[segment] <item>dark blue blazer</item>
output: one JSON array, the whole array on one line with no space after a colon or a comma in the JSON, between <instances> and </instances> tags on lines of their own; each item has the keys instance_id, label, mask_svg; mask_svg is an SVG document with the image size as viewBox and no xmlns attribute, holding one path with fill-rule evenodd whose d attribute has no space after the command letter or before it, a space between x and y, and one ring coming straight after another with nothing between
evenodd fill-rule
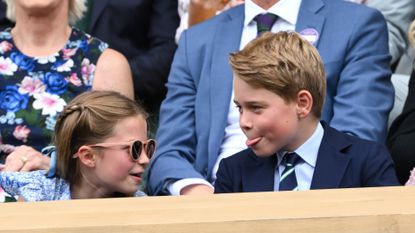
<instances>
[{"instance_id":1,"label":"dark blue blazer","mask_svg":"<svg viewBox=\"0 0 415 233\"><path fill-rule=\"evenodd\" d=\"M311 189L347 188L357 187L393 186L399 185L391 157L385 147L375 142L365 140L339 132L323 123L324 130L324 134L321 145L319 150L311 185ZM277 163L276 156L265 158L257 157L251 149L246 149L232 156L222 160L217 175L217 179L215 183L215 193L249 192L264 191L273 191L274 185L274 174Z\"/></svg>"}]
</instances>

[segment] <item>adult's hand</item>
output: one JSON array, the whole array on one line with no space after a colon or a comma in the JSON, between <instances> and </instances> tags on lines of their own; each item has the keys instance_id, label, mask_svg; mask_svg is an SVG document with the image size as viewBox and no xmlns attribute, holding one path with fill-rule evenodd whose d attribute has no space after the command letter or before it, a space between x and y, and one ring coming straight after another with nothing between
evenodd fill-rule
<instances>
[{"instance_id":1,"label":"adult's hand","mask_svg":"<svg viewBox=\"0 0 415 233\"><path fill-rule=\"evenodd\" d=\"M2 171L23 171L44 170L49 170L50 158L45 156L38 151L31 147L27 146L18 146L16 150L8 155Z\"/></svg>"}]
</instances>

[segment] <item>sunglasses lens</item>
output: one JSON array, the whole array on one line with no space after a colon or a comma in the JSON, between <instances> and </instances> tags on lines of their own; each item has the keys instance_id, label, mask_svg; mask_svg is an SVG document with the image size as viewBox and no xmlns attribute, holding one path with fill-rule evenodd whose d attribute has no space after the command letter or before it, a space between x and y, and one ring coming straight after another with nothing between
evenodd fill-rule
<instances>
[{"instance_id":1,"label":"sunglasses lens","mask_svg":"<svg viewBox=\"0 0 415 233\"><path fill-rule=\"evenodd\" d=\"M149 159L151 159L155 151L156 147L156 142L153 140L149 140L146 146L146 152Z\"/></svg>"},{"instance_id":2,"label":"sunglasses lens","mask_svg":"<svg viewBox=\"0 0 415 233\"><path fill-rule=\"evenodd\" d=\"M138 160L138 159L140 156L142 149L142 143L139 141L135 141L132 145L131 152L131 156L132 156L134 160Z\"/></svg>"}]
</instances>

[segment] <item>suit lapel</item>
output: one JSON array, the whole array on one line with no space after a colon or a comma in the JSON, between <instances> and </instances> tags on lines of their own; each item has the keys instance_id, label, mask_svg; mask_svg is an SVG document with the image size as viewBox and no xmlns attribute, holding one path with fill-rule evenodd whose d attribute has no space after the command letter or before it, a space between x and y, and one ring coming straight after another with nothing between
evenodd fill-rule
<instances>
[{"instance_id":1,"label":"suit lapel","mask_svg":"<svg viewBox=\"0 0 415 233\"><path fill-rule=\"evenodd\" d=\"M299 14L298 15L296 27L296 31L300 33L304 31L306 29L314 29L317 33L317 35L321 35L323 29L325 18L323 15L317 13L324 7L324 3L320 0L308 0L306 1L302 1L300 8ZM319 42L318 38L317 37L317 42L313 43L316 48Z\"/></svg>"},{"instance_id":2,"label":"suit lapel","mask_svg":"<svg viewBox=\"0 0 415 233\"><path fill-rule=\"evenodd\" d=\"M93 5L91 15L91 19L89 27L89 31L92 32L94 27L97 22L99 17L103 11L104 9L107 5L109 1L110 0L95 0L93 3Z\"/></svg>"},{"instance_id":3,"label":"suit lapel","mask_svg":"<svg viewBox=\"0 0 415 233\"><path fill-rule=\"evenodd\" d=\"M260 158L255 155L250 149L249 152L248 157L248 162L242 165L246 167L242 171L242 182L243 192L249 192L270 191L274 191L274 178L275 170L277 162L277 158L275 155L270 157L264 158Z\"/></svg>"},{"instance_id":4,"label":"suit lapel","mask_svg":"<svg viewBox=\"0 0 415 233\"><path fill-rule=\"evenodd\" d=\"M241 6L224 13L228 15L223 21L219 23L215 35L212 46L213 51L211 59L210 84L210 110L211 116L209 142L209 155L209 171L211 171L214 164L215 163L224 134L224 129L226 125L226 121L232 92L232 71L228 59L231 52L239 51L240 42L243 25L244 15L244 7Z\"/></svg>"},{"instance_id":5,"label":"suit lapel","mask_svg":"<svg viewBox=\"0 0 415 233\"><path fill-rule=\"evenodd\" d=\"M321 145L319 151L313 176L311 185L311 189L339 188L350 160L350 156L343 151L348 148L351 144L347 138L340 133L329 127L325 123L323 124L324 130L324 134Z\"/></svg>"}]
</instances>

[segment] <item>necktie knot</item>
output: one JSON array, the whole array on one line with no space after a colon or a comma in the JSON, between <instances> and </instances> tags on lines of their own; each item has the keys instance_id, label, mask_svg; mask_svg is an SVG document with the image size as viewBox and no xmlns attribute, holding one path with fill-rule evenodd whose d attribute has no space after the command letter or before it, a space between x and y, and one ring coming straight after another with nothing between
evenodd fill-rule
<instances>
[{"instance_id":1,"label":"necktie knot","mask_svg":"<svg viewBox=\"0 0 415 233\"><path fill-rule=\"evenodd\" d=\"M284 157L282 161L282 163L286 165L287 166L293 167L294 166L300 162L302 161L302 159L297 153L293 152L291 153L287 153Z\"/></svg>"},{"instance_id":2,"label":"necktie knot","mask_svg":"<svg viewBox=\"0 0 415 233\"><path fill-rule=\"evenodd\" d=\"M257 15L254 19L256 21L257 25L257 36L259 36L265 32L270 31L273 25L276 21L278 17L277 15L271 13L267 13L265 14L261 14Z\"/></svg>"}]
</instances>

